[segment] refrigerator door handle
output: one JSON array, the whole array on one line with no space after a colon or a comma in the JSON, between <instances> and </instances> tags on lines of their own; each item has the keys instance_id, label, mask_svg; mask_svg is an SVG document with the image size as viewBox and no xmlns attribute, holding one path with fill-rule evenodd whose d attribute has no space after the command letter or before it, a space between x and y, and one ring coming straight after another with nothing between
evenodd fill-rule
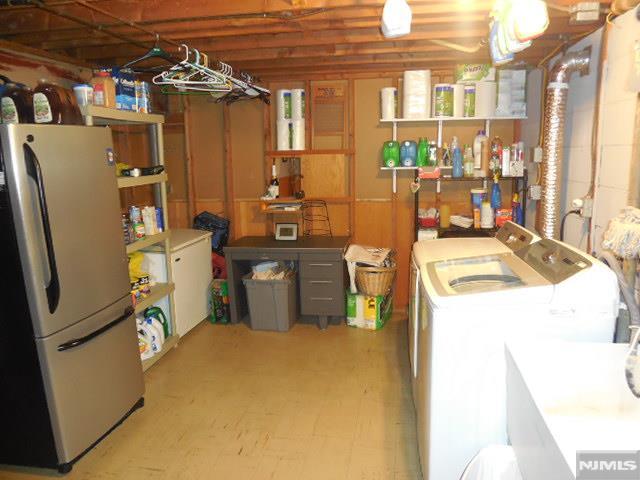
<instances>
[{"instance_id":1,"label":"refrigerator door handle","mask_svg":"<svg viewBox=\"0 0 640 480\"><path fill-rule=\"evenodd\" d=\"M60 286L50 225L49 216L41 168L37 158L34 152L29 145L23 144L27 173L35 182L37 186L41 218L45 239L48 265L50 272L50 280L46 289L49 311L52 315L56 310L60 299Z\"/></svg>"},{"instance_id":2,"label":"refrigerator door handle","mask_svg":"<svg viewBox=\"0 0 640 480\"><path fill-rule=\"evenodd\" d=\"M106 332L129 318L134 314L134 308L130 306L124 310L123 315L89 334L80 338L73 339L58 346L57 349L60 352L66 351L83 345Z\"/></svg>"}]
</instances>

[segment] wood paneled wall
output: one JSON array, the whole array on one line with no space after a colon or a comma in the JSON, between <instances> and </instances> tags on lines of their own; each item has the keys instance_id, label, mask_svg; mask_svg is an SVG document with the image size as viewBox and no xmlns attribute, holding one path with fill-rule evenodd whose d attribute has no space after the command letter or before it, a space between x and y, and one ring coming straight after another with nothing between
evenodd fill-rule
<instances>
[{"instance_id":1,"label":"wood paneled wall","mask_svg":"<svg viewBox=\"0 0 640 480\"><path fill-rule=\"evenodd\" d=\"M263 106L259 101L239 102L226 108L203 97L191 97L184 114L188 116L191 159L195 176L195 208L197 212L208 210L215 213L229 212L232 219L232 233L234 237L271 234L273 219L262 212L259 198L264 192L267 181L264 160L265 147ZM354 117L355 121L355 179L355 221L350 226L349 203L330 203L329 210L334 235L352 234L353 241L362 244L393 248L397 251L398 269L395 308L405 308L408 302L409 260L414 237L414 198L408 187L413 178L409 172L400 172L398 180L398 194L392 195L391 174L379 170L381 145L392 137L391 127L379 123L379 92L381 88L399 83L396 78L355 79ZM304 158L306 175L303 186L308 195L338 197L349 192L348 157L339 159L318 156ZM478 186L478 182L453 182L443 185L442 203L451 203L453 213L469 213L469 189ZM191 223L186 196L176 189L170 203L171 225L185 227ZM485 127L483 121L455 125L445 129L444 138L448 143L453 135L458 136L461 143L472 143L478 129ZM401 126L398 139L436 138L436 126ZM513 122L499 122L492 126L492 135L499 135L506 143L513 141L514 127ZM435 200L435 183L422 182L421 207L428 207ZM226 185L232 181L232 206L226 203ZM450 77L432 78L432 83L452 81ZM505 206L510 198L510 188L505 183ZM301 86L294 82L277 88ZM225 124L229 144L225 149Z\"/></svg>"}]
</instances>

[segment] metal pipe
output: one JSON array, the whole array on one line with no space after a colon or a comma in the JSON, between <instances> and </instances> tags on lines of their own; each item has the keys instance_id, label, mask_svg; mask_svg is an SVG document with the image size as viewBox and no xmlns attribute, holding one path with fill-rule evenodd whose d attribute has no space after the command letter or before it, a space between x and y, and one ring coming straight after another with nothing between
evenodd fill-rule
<instances>
[{"instance_id":1,"label":"metal pipe","mask_svg":"<svg viewBox=\"0 0 640 480\"><path fill-rule=\"evenodd\" d=\"M560 59L550 72L544 115L544 133L542 171L542 180L541 217L538 227L539 232L543 238L559 238L560 183L562 168L566 105L570 78L574 72L578 72L582 75L587 75L590 61L591 49L588 47L581 51L569 53Z\"/></svg>"}]
</instances>

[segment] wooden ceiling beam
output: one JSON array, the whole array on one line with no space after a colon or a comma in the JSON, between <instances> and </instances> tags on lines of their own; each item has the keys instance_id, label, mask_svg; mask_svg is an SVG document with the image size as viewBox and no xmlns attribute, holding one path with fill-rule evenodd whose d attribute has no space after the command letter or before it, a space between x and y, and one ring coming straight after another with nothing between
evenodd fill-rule
<instances>
[{"instance_id":1,"label":"wooden ceiling beam","mask_svg":"<svg viewBox=\"0 0 640 480\"><path fill-rule=\"evenodd\" d=\"M354 32L329 30L323 31L280 34L256 35L246 38L242 37L236 38L213 39L209 38L195 39L189 42L190 46L208 53L214 57L224 57L225 51L254 50L308 46L331 46L368 43L393 44L391 40L384 38L378 29L362 29ZM440 39L464 43L470 39L486 38L488 34L488 24L480 23L460 28L459 24L441 24L437 28L424 26L415 28L410 35L402 38L403 41L419 41L435 39ZM131 48L126 46L101 46L97 47L84 47L65 51L79 58L90 60L109 58L119 58L132 55ZM547 35L556 35L560 33L577 34L589 29L582 26L571 26L564 20L554 22L547 31Z\"/></svg>"},{"instance_id":2,"label":"wooden ceiling beam","mask_svg":"<svg viewBox=\"0 0 640 480\"><path fill-rule=\"evenodd\" d=\"M347 30L354 32L360 29L378 29L380 24L380 18L368 18L320 21L296 21L272 23L265 25L238 27L223 27L218 21L212 22L195 22L191 25L175 24L173 29L164 33L172 38L177 38L187 43L189 40L201 38L220 38L231 37L238 38L256 35L291 33L297 33L328 30L339 31ZM12 41L35 45L45 49L60 49L93 46L121 45L125 43L119 39L111 37L99 38L84 30L64 33L56 32L41 35L25 34L11 36ZM479 13L468 15L444 15L415 16L412 21L412 28L444 24L459 24L463 25L484 24L488 22L486 14ZM149 41L149 35L138 31L119 29L109 29L141 41ZM176 29L177 25L181 25L180 29Z\"/></svg>"}]
</instances>

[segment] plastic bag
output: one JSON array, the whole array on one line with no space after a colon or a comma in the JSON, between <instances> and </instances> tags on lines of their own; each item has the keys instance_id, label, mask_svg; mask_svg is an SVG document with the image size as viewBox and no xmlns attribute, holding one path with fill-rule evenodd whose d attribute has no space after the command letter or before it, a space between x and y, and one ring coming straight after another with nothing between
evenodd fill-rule
<instances>
[{"instance_id":1,"label":"plastic bag","mask_svg":"<svg viewBox=\"0 0 640 480\"><path fill-rule=\"evenodd\" d=\"M213 233L212 238L212 250L219 254L223 254L223 247L227 244L229 235L230 220L221 217L207 211L205 211L195 216L193 227L196 229L208 231Z\"/></svg>"}]
</instances>

